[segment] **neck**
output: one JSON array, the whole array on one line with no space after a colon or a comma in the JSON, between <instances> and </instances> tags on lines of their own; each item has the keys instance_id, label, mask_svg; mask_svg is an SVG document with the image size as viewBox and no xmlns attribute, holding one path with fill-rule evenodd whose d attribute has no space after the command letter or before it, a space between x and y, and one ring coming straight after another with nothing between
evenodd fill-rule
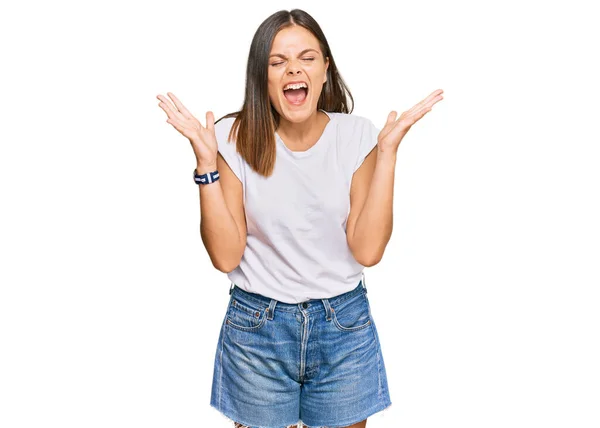
<instances>
[{"instance_id":1,"label":"neck","mask_svg":"<svg viewBox=\"0 0 600 428\"><path fill-rule=\"evenodd\" d=\"M320 110L315 110L308 119L303 122L299 123L290 122L280 115L280 122L277 131L280 137L289 142L293 142L302 143L311 140L314 136L315 131L318 131L322 118L320 116L325 114L318 111Z\"/></svg>"}]
</instances>

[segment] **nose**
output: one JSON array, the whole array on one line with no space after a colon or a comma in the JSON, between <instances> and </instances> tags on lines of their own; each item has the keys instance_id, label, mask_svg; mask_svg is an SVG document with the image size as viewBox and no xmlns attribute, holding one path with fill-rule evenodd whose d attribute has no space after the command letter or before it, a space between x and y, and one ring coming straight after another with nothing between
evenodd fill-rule
<instances>
[{"instance_id":1,"label":"nose","mask_svg":"<svg viewBox=\"0 0 600 428\"><path fill-rule=\"evenodd\" d=\"M289 75L300 74L301 72L299 65L294 61L290 61L289 64L287 72Z\"/></svg>"}]
</instances>

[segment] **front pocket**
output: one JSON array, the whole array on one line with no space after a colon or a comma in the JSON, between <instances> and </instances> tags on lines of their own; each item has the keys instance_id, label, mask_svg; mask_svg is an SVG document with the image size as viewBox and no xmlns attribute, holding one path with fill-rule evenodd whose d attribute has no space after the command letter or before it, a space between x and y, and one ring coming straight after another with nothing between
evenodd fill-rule
<instances>
[{"instance_id":1,"label":"front pocket","mask_svg":"<svg viewBox=\"0 0 600 428\"><path fill-rule=\"evenodd\" d=\"M244 331L255 331L260 329L266 322L267 307L263 308L258 306L252 307L246 303L242 303L234 297L229 305L226 318L226 324L233 328Z\"/></svg>"},{"instance_id":2,"label":"front pocket","mask_svg":"<svg viewBox=\"0 0 600 428\"><path fill-rule=\"evenodd\" d=\"M332 310L332 320L337 329L343 331L348 332L360 330L368 327L371 323L371 319L369 307L365 294L361 290L360 294L338 304L330 305Z\"/></svg>"}]
</instances>

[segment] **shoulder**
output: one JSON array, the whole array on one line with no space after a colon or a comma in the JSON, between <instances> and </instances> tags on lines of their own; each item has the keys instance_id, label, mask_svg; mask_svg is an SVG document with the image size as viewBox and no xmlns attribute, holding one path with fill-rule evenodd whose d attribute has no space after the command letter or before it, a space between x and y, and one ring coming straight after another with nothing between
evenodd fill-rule
<instances>
[{"instance_id":1,"label":"shoulder","mask_svg":"<svg viewBox=\"0 0 600 428\"><path fill-rule=\"evenodd\" d=\"M214 127L215 131L215 135L219 143L224 143L228 142L229 134L236 117L225 117L220 119L215 123ZM231 143L234 144L233 140Z\"/></svg>"},{"instance_id":2,"label":"shoulder","mask_svg":"<svg viewBox=\"0 0 600 428\"><path fill-rule=\"evenodd\" d=\"M369 119L363 116L358 115L350 113L332 112L327 113L338 122L344 125L363 124L370 121Z\"/></svg>"},{"instance_id":3,"label":"shoulder","mask_svg":"<svg viewBox=\"0 0 600 428\"><path fill-rule=\"evenodd\" d=\"M333 113L329 113L332 117L337 122L338 126L342 131L346 130L352 134L356 134L358 132L362 132L375 126L372 121L368 118L360 115L344 113L335 112Z\"/></svg>"},{"instance_id":4,"label":"shoulder","mask_svg":"<svg viewBox=\"0 0 600 428\"><path fill-rule=\"evenodd\" d=\"M380 131L369 118L360 115L343 113L339 113L330 113L337 124L337 133L341 136L344 141L352 140L357 142L364 139L371 139L372 134L376 134Z\"/></svg>"},{"instance_id":5,"label":"shoulder","mask_svg":"<svg viewBox=\"0 0 600 428\"><path fill-rule=\"evenodd\" d=\"M229 136L233 124L235 120L235 117L226 117L218 120L214 125L215 135L217 142L218 150L236 174L240 170L235 168L240 161L241 157L237 150L235 139L234 135L230 141Z\"/></svg>"},{"instance_id":6,"label":"shoulder","mask_svg":"<svg viewBox=\"0 0 600 428\"><path fill-rule=\"evenodd\" d=\"M235 136L233 140L229 140L229 134L236 117L220 118L214 125L215 135L217 141L218 151L226 162L232 171L243 184L245 183L244 170L244 162L242 156L237 152L237 148L235 142Z\"/></svg>"}]
</instances>

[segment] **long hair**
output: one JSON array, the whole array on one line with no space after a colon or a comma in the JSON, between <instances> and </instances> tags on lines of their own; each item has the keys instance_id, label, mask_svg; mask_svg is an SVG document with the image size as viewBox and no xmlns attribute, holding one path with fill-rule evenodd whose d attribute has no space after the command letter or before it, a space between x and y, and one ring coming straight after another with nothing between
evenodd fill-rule
<instances>
[{"instance_id":1,"label":"long hair","mask_svg":"<svg viewBox=\"0 0 600 428\"><path fill-rule=\"evenodd\" d=\"M294 9L290 11L281 10L268 17L259 27L254 35L250 48L246 74L245 98L241 110L225 115L216 121L226 118L235 117L227 141L235 141L237 151L255 172L265 177L269 177L273 171L276 159L276 147L275 132L279 125L280 115L271 104L268 92L268 68L270 52L274 38L280 30L295 25L303 26L316 37L325 58L329 58L329 65L327 71L327 80L324 85L318 101L317 108L329 112L352 113L354 100L338 70L326 38L317 22L306 11ZM349 107L347 96L353 105Z\"/></svg>"}]
</instances>

